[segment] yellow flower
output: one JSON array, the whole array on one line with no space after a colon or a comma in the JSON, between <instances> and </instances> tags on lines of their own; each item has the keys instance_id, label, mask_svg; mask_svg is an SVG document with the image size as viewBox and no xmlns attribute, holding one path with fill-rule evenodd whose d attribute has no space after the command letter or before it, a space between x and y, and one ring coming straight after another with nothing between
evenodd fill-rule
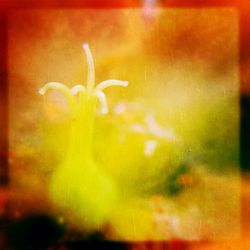
<instances>
[{"instance_id":1,"label":"yellow flower","mask_svg":"<svg viewBox=\"0 0 250 250\"><path fill-rule=\"evenodd\" d=\"M113 86L122 86L124 87L128 85L128 81L112 80L107 80L102 82L95 86L95 74L93 58L88 43L82 44L87 57L88 69L87 82L86 86L82 85L77 85L70 89L62 83L54 82L50 82L44 85L38 92L43 96L47 91L52 89L60 91L65 94L71 109L72 114L71 129L67 152L64 159L52 174L49 189L50 193L50 197L53 203L63 214L67 218L74 218L74 222L78 221L84 225L91 228L95 228L103 224L107 220L110 215L117 198L117 186L107 173L98 165L93 156L93 139L94 125L96 106L96 100L99 100L101 104L101 110L104 114L108 112L107 101L103 90L108 87ZM76 94L79 98L74 98Z\"/></svg>"}]
</instances>

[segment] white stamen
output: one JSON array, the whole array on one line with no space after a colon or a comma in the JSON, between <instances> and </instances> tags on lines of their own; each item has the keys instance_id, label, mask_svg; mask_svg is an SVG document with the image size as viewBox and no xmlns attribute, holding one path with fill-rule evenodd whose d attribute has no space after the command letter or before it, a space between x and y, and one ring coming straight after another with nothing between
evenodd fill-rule
<instances>
[{"instance_id":1,"label":"white stamen","mask_svg":"<svg viewBox=\"0 0 250 250\"><path fill-rule=\"evenodd\" d=\"M69 88L67 87L63 84L58 82L50 82L46 84L43 87L38 90L39 94L44 95L49 90L56 90L62 92L66 97L69 103L69 104L73 111L75 111L76 103L76 102Z\"/></svg>"},{"instance_id":2,"label":"white stamen","mask_svg":"<svg viewBox=\"0 0 250 250\"><path fill-rule=\"evenodd\" d=\"M71 95L69 88L64 85L64 84L57 82L50 82L46 84L41 88L40 88L38 92L42 95L43 95L49 90L58 90L62 92L66 95Z\"/></svg>"},{"instance_id":3,"label":"white stamen","mask_svg":"<svg viewBox=\"0 0 250 250\"><path fill-rule=\"evenodd\" d=\"M144 152L145 156L149 157L153 155L158 144L156 140L147 140L144 145Z\"/></svg>"},{"instance_id":4,"label":"white stamen","mask_svg":"<svg viewBox=\"0 0 250 250\"><path fill-rule=\"evenodd\" d=\"M168 129L165 128L160 126L156 121L153 115L148 115L145 117L145 121L147 125L148 129L149 132L158 137L161 138L172 141L174 141L176 138L173 132Z\"/></svg>"},{"instance_id":5,"label":"white stamen","mask_svg":"<svg viewBox=\"0 0 250 250\"><path fill-rule=\"evenodd\" d=\"M100 83L96 86L96 91L101 91L108 87L113 86L120 86L124 87L128 86L128 81L114 80L106 80Z\"/></svg>"},{"instance_id":6,"label":"white stamen","mask_svg":"<svg viewBox=\"0 0 250 250\"><path fill-rule=\"evenodd\" d=\"M108 109L107 100L105 94L101 91L97 92L96 91L96 96L97 96L100 102L101 106L101 112L102 114L106 114L108 113Z\"/></svg>"},{"instance_id":7,"label":"white stamen","mask_svg":"<svg viewBox=\"0 0 250 250\"><path fill-rule=\"evenodd\" d=\"M79 92L82 93L86 91L86 88L82 85L78 84L80 85L74 85L76 86L72 87L70 91L71 91L71 93L75 95L79 93Z\"/></svg>"},{"instance_id":8,"label":"white stamen","mask_svg":"<svg viewBox=\"0 0 250 250\"><path fill-rule=\"evenodd\" d=\"M39 88L38 92L40 95L44 95L45 93L45 89L43 88Z\"/></svg>"},{"instance_id":9,"label":"white stamen","mask_svg":"<svg viewBox=\"0 0 250 250\"><path fill-rule=\"evenodd\" d=\"M82 46L85 52L88 66L87 83L87 88L90 93L94 87L95 81L95 73L94 62L92 54L89 47L88 43L84 43Z\"/></svg>"}]
</instances>

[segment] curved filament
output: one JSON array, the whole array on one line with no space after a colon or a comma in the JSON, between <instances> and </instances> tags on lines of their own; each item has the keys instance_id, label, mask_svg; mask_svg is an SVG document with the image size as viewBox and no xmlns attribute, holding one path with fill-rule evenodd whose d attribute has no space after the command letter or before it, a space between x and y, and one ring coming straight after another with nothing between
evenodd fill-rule
<instances>
[{"instance_id":1,"label":"curved filament","mask_svg":"<svg viewBox=\"0 0 250 250\"><path fill-rule=\"evenodd\" d=\"M102 114L106 114L108 113L108 109L107 100L105 94L101 91L100 91L96 93L96 95L100 102L101 106L101 112Z\"/></svg>"},{"instance_id":2,"label":"curved filament","mask_svg":"<svg viewBox=\"0 0 250 250\"><path fill-rule=\"evenodd\" d=\"M48 90L56 90L62 92L65 96L70 106L73 111L74 112L75 112L76 106L76 102L69 88L64 85L64 84L57 82L50 82L46 84L43 87L38 90L39 94L44 95L45 95Z\"/></svg>"},{"instance_id":3,"label":"curved filament","mask_svg":"<svg viewBox=\"0 0 250 250\"><path fill-rule=\"evenodd\" d=\"M75 85L75 86L70 89L72 90L70 90L73 95L75 95L79 93L83 93L87 90L86 89L83 85L78 84L80 85Z\"/></svg>"},{"instance_id":4,"label":"curved filament","mask_svg":"<svg viewBox=\"0 0 250 250\"><path fill-rule=\"evenodd\" d=\"M120 86L124 87L128 86L128 81L114 80L106 80L100 83L96 86L96 91L101 91L108 87L115 86Z\"/></svg>"}]
</instances>

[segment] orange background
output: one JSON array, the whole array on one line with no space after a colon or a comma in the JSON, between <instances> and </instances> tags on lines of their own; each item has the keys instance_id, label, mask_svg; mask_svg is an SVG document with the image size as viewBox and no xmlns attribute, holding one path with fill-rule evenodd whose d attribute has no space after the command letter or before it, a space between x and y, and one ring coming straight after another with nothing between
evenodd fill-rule
<instances>
[{"instance_id":1,"label":"orange background","mask_svg":"<svg viewBox=\"0 0 250 250\"><path fill-rule=\"evenodd\" d=\"M94 1L88 0L39 0L2 0L0 3L0 75L0 158L0 184L2 184L2 188L0 188L0 216L6 212L5 209L8 198L8 191L4 188L7 181L7 142L6 138L7 132L7 108L6 90L7 92L6 75L7 70L6 61L6 23L5 14L12 8L55 8L59 7L68 8L85 8L89 7L94 8L115 8L138 7L142 7L142 1L134 0L98 0ZM241 94L250 94L250 5L250 1L244 0L209 0L205 1L199 0L172 0L164 1L158 1L163 7L185 7L189 8L212 7L234 7L239 10L240 18L240 58L241 80ZM240 249L245 250L250 249L250 226L248 222L250 221L250 179L247 174L243 174L241 198L242 204L242 237L238 240L214 243L206 242L182 243L174 243L167 249L165 243L145 243L135 244L130 247L134 250L175 249L195 249L199 250L218 249Z\"/></svg>"}]
</instances>

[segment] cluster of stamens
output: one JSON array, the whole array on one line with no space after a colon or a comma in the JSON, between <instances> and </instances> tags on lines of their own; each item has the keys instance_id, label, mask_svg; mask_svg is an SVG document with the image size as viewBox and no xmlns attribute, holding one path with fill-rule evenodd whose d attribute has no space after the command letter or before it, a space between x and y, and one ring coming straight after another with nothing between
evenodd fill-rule
<instances>
[{"instance_id":1,"label":"cluster of stamens","mask_svg":"<svg viewBox=\"0 0 250 250\"><path fill-rule=\"evenodd\" d=\"M40 87L39 92L42 96L49 90L57 90L62 92L66 97L71 109L74 114L77 110L77 100L74 96L79 95L80 100L84 98L95 97L98 99L101 105L101 113L104 114L108 113L108 108L106 96L104 91L107 87L116 86L120 86L124 87L128 86L128 82L119 80L107 80L103 81L96 86L95 85L95 70L93 57L88 44L84 42L83 47L86 55L88 68L87 82L86 87L81 84L76 85L70 89L70 88L63 84L58 82L50 82L46 84L41 88Z\"/></svg>"}]
</instances>

